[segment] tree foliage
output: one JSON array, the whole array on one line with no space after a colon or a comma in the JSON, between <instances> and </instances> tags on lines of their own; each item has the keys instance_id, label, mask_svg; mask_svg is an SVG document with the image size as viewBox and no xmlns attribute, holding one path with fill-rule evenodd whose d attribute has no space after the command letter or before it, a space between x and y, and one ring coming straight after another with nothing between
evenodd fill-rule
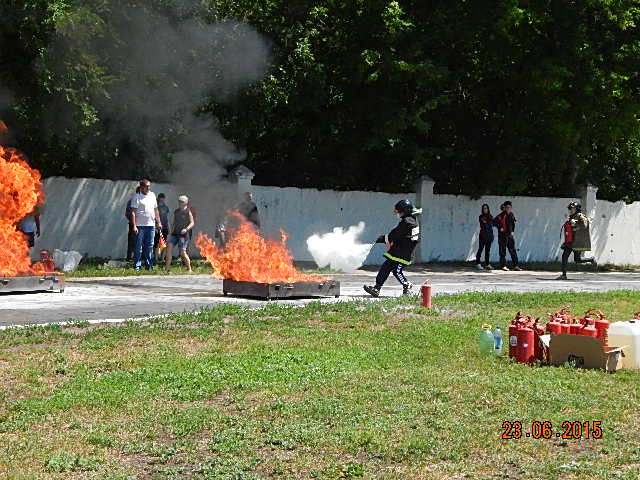
<instances>
[{"instance_id":1,"label":"tree foliage","mask_svg":"<svg viewBox=\"0 0 640 480\"><path fill-rule=\"evenodd\" d=\"M225 137L249 153L243 161L256 172L258 183L327 188L410 191L421 174L433 177L440 192L480 195L485 193L574 195L585 182L599 185L602 198L640 200L639 62L640 56L640 6L637 0L497 0L491 3L474 0L213 0L187 2L175 0L142 0L148 12L164 12L175 22L194 16L207 25L238 18L259 30L270 42L269 68L263 78L227 95L203 94L195 114L214 114ZM114 58L113 51L99 46L118 44L125 53L128 45L115 24L113 12L129 2L120 0L5 0L0 7L0 84L10 89L14 102L0 107L2 116L15 128L16 141L46 174L87 175L113 178L142 174L150 168L148 143L138 141L135 135L113 135L115 118L106 114L115 87L132 80ZM154 173L159 179L169 171L179 129L173 123L153 134L165 157Z\"/></svg>"}]
</instances>

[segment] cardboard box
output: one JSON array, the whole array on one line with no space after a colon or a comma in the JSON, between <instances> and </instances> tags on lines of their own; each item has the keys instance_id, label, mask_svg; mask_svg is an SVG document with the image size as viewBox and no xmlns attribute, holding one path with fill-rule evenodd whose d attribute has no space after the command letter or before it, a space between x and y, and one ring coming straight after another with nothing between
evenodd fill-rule
<instances>
[{"instance_id":1,"label":"cardboard box","mask_svg":"<svg viewBox=\"0 0 640 480\"><path fill-rule=\"evenodd\" d=\"M601 340L592 337L580 335L559 334L561 335L553 335L543 341L544 344L548 339L549 353L549 363L552 365L561 365L568 363L578 368L595 369L602 369L608 372L613 372L622 368L622 358L624 355L623 347L618 347L604 346Z\"/></svg>"}]
</instances>

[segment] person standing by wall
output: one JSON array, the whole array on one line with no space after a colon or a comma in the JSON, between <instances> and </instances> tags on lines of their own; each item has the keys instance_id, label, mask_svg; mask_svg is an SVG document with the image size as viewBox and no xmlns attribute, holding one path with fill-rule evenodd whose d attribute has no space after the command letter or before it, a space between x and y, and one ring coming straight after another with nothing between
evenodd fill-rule
<instances>
[{"instance_id":1,"label":"person standing by wall","mask_svg":"<svg viewBox=\"0 0 640 480\"><path fill-rule=\"evenodd\" d=\"M133 197L131 197L127 202L125 209L125 217L128 223L127 248L126 261L128 262L133 260L135 253L137 235L134 233L131 212L131 204ZM135 193L140 193L140 187L138 186L135 191Z\"/></svg>"},{"instance_id":2,"label":"person standing by wall","mask_svg":"<svg viewBox=\"0 0 640 480\"><path fill-rule=\"evenodd\" d=\"M41 232L40 225L40 214L37 205L32 212L27 215L20 221L18 225L18 229L25 235L29 248L30 253L35 244L35 236L40 237Z\"/></svg>"},{"instance_id":3,"label":"person standing by wall","mask_svg":"<svg viewBox=\"0 0 640 480\"><path fill-rule=\"evenodd\" d=\"M141 268L143 259L147 270L153 269L153 244L156 227L161 228L161 224L156 197L154 193L150 191L151 183L149 180L145 179L140 182L140 192L133 195L131 202L131 219L133 226L133 231L136 236L136 245L134 259L134 268L137 272Z\"/></svg>"},{"instance_id":4,"label":"person standing by wall","mask_svg":"<svg viewBox=\"0 0 640 480\"><path fill-rule=\"evenodd\" d=\"M167 245L167 250L165 260L166 269L170 267L172 259L172 250L174 245L178 245L179 253L185 265L190 273L192 272L191 263L187 251L189 244L189 233L195 225L194 217L191 210L188 206L189 198L185 195L178 196L178 207L174 212L174 216L173 223Z\"/></svg>"},{"instance_id":5,"label":"person standing by wall","mask_svg":"<svg viewBox=\"0 0 640 480\"><path fill-rule=\"evenodd\" d=\"M161 229L157 229L154 239L154 249L156 262L160 263L163 259L160 250L159 246L160 236L162 235L163 238L168 239L169 231L169 215L170 211L168 206L165 203L165 197L166 199L164 192L157 195L158 210L160 217L161 225Z\"/></svg>"},{"instance_id":6,"label":"person standing by wall","mask_svg":"<svg viewBox=\"0 0 640 480\"><path fill-rule=\"evenodd\" d=\"M246 192L243 201L237 205L235 209L258 229L260 229L261 225L260 217L259 213L258 208L254 200L253 194L250 192Z\"/></svg>"},{"instance_id":7,"label":"person standing by wall","mask_svg":"<svg viewBox=\"0 0 640 480\"><path fill-rule=\"evenodd\" d=\"M515 245L514 233L516 220L515 216L512 211L512 202L506 200L501 206L501 213L494 218L494 223L498 229L498 238L500 262L500 266L503 271L510 271L506 264L506 253L508 249L512 262L512 270L520 271L519 263Z\"/></svg>"},{"instance_id":8,"label":"person standing by wall","mask_svg":"<svg viewBox=\"0 0 640 480\"><path fill-rule=\"evenodd\" d=\"M587 216L581 210L581 204L577 202L572 202L568 205L569 215L568 220L564 223L562 231L563 239L563 243L561 247L563 251L562 258L562 274L555 279L560 280L567 280L567 266L569 257L573 251L575 263L587 263L596 264L595 258L583 259L581 257L582 252L591 250L590 229L590 222Z\"/></svg>"},{"instance_id":9,"label":"person standing by wall","mask_svg":"<svg viewBox=\"0 0 640 480\"><path fill-rule=\"evenodd\" d=\"M493 229L493 217L490 212L489 204L483 204L481 208L481 213L479 217L480 230L479 233L479 248L476 255L476 264L475 268L479 270L483 269L481 262L481 256L484 249L485 256L485 264L484 268L491 271L493 267L490 264L490 252L492 243L494 238Z\"/></svg>"}]
</instances>

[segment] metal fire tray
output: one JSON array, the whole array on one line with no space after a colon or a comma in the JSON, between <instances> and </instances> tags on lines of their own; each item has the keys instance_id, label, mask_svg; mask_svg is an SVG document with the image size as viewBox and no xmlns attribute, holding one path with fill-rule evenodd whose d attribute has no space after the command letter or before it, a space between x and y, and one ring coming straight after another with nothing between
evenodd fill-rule
<instances>
[{"instance_id":1,"label":"metal fire tray","mask_svg":"<svg viewBox=\"0 0 640 480\"><path fill-rule=\"evenodd\" d=\"M65 287L65 278L61 275L47 273L39 276L30 276L0 277L0 293L49 291L56 291L63 292Z\"/></svg>"},{"instance_id":2,"label":"metal fire tray","mask_svg":"<svg viewBox=\"0 0 640 480\"><path fill-rule=\"evenodd\" d=\"M223 279L223 291L224 295L231 295L247 297L253 297L265 299L272 299L302 297L324 297L329 296L340 297L340 282L332 280L327 280L323 282L310 282L276 283L270 284L262 283L238 281Z\"/></svg>"}]
</instances>

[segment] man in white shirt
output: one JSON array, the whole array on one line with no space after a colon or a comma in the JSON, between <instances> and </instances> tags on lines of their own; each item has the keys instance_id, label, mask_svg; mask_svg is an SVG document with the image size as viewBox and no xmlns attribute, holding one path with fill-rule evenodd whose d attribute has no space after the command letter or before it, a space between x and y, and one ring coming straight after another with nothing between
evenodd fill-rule
<instances>
[{"instance_id":1,"label":"man in white shirt","mask_svg":"<svg viewBox=\"0 0 640 480\"><path fill-rule=\"evenodd\" d=\"M142 259L144 259L146 269L150 271L153 267L153 246L156 227L160 228L161 224L156 197L154 193L150 191L151 182L145 179L140 182L140 192L134 194L131 200L131 220L133 233L136 235L136 246L134 258L134 267L136 271L139 271L142 265Z\"/></svg>"}]
</instances>

